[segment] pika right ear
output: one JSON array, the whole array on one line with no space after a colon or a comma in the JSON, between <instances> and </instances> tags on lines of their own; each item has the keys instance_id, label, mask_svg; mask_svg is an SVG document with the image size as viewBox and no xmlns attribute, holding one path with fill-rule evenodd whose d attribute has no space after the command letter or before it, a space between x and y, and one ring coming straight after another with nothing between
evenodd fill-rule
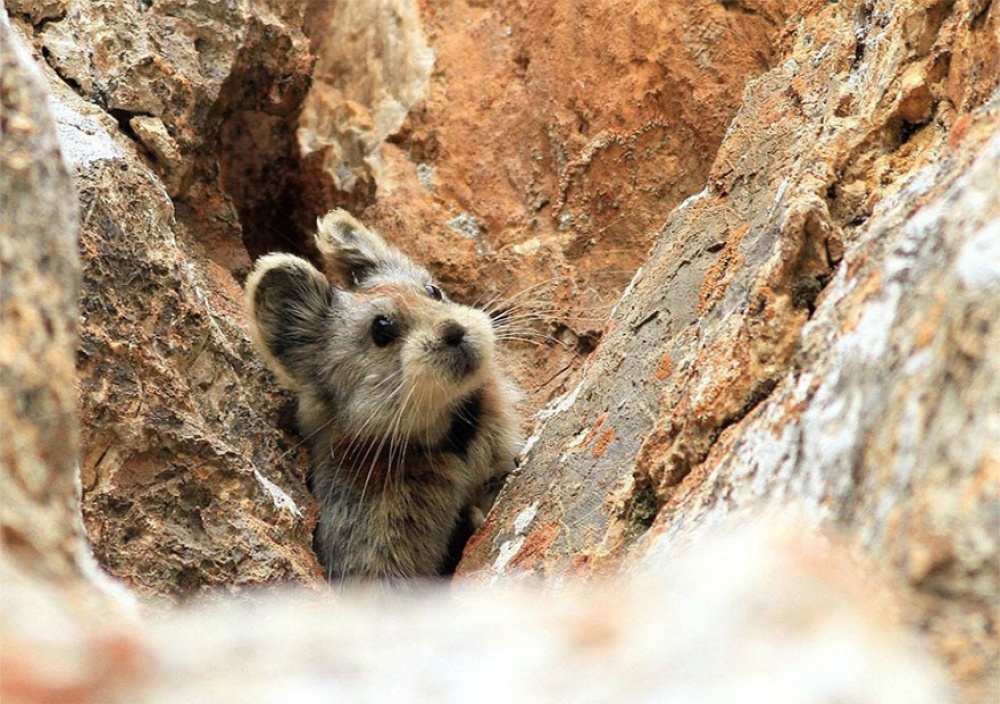
<instances>
[{"instance_id":1,"label":"pika right ear","mask_svg":"<svg viewBox=\"0 0 1000 704\"><path fill-rule=\"evenodd\" d=\"M269 254L258 260L246 283L246 303L251 325L252 339L268 366L284 385L296 390L315 377L314 365L321 356L321 347L329 322L328 316L337 293L323 275L305 259L287 254Z\"/></svg>"},{"instance_id":2,"label":"pika right ear","mask_svg":"<svg viewBox=\"0 0 1000 704\"><path fill-rule=\"evenodd\" d=\"M360 287L374 277L409 277L421 282L430 282L429 274L388 243L377 233L367 228L347 212L336 208L317 220L316 244L330 273L341 279L350 288Z\"/></svg>"}]
</instances>

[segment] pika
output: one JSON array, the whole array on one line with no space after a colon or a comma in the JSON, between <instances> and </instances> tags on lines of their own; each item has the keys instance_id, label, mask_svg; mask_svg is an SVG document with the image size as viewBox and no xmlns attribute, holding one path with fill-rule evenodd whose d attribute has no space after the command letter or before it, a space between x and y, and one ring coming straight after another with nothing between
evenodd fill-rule
<instances>
[{"instance_id":1,"label":"pika","mask_svg":"<svg viewBox=\"0 0 1000 704\"><path fill-rule=\"evenodd\" d=\"M307 260L290 254L267 254L258 260L246 283L246 298L254 345L280 382L298 394L297 422L311 452L311 489L321 508L313 546L329 580L389 580L440 575L452 571L465 541L484 519L521 446L516 387L499 369L492 318L483 311L451 301L424 269L343 210L334 210L319 219L315 242L331 281Z\"/></svg>"}]
</instances>

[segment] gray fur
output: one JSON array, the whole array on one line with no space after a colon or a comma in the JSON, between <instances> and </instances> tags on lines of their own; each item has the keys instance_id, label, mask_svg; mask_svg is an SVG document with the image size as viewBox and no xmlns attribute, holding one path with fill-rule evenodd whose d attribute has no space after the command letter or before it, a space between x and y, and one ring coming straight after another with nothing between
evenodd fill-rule
<instances>
[{"instance_id":1,"label":"gray fur","mask_svg":"<svg viewBox=\"0 0 1000 704\"><path fill-rule=\"evenodd\" d=\"M391 281L410 280L423 285L432 283L432 277L424 268L417 265L376 233L368 229L344 210L334 209L318 220L315 242L330 273L354 289L369 288Z\"/></svg>"},{"instance_id":2,"label":"gray fur","mask_svg":"<svg viewBox=\"0 0 1000 704\"><path fill-rule=\"evenodd\" d=\"M429 274L344 211L333 211L320 220L316 242L328 271L345 285L335 286L308 261L285 253L261 257L247 281L247 301L254 341L266 362L284 384L298 392L298 423L312 454L312 488L322 510L314 542L329 579L404 578L439 574L448 556L449 541L461 522L479 523L495 492L496 478L509 473L520 445L513 384L496 368L495 341L489 317L481 311L449 301L432 288ZM382 347L373 341L372 327L375 317L390 319L399 338Z\"/></svg>"}]
</instances>

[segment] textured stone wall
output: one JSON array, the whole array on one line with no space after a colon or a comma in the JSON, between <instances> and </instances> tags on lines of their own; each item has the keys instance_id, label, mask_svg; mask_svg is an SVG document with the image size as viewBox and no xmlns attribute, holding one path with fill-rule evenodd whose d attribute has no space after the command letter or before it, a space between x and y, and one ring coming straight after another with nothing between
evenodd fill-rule
<instances>
[{"instance_id":1,"label":"textured stone wall","mask_svg":"<svg viewBox=\"0 0 1000 704\"><path fill-rule=\"evenodd\" d=\"M77 201L67 166L60 151L52 118L46 107L47 90L39 71L23 48L15 43L5 17L0 17L0 288L0 495L0 517L5 557L53 580L66 580L78 574L81 536L79 495L75 485L79 448L73 365L80 266L75 252L78 220Z\"/></svg>"},{"instance_id":2,"label":"textured stone wall","mask_svg":"<svg viewBox=\"0 0 1000 704\"><path fill-rule=\"evenodd\" d=\"M232 274L250 265L240 237L240 194L229 192L237 162L246 167L251 156L233 156L225 134L274 121L301 101L312 63L302 31L262 4L68 2L46 14L30 3L10 7L26 41L20 45L45 71L51 93L48 105L80 202L38 185L37 190L79 220L79 250L82 266L76 359L80 422L80 454L74 441L54 443L78 465L83 489L83 516L95 554L105 568L144 593L184 596L215 585L234 590L282 579L315 584L320 572L310 547L314 508L304 485L305 460L289 432L288 404L251 350L243 316L241 287ZM275 145L260 131L264 146L253 156L264 162ZM59 383L59 393L73 393L72 381ZM301 23L301 17L288 8L286 17Z\"/></svg>"},{"instance_id":3,"label":"textured stone wall","mask_svg":"<svg viewBox=\"0 0 1000 704\"><path fill-rule=\"evenodd\" d=\"M418 3L411 1L382 3L382 19L367 17L369 3L334 3L329 31L312 30L318 58L314 84L303 107L299 133L310 209L301 214L303 227L330 205L347 205L430 267L454 295L511 310L520 330L508 343L508 359L525 393L527 408L536 409L555 394L573 387L579 366L599 341L607 314L656 239L656 232L676 204L701 189L748 79L768 69L779 58L785 19L796 12L800 3L643 2L624 8L618 2L589 2L585 10L572 3L476 2ZM355 22L365 25L350 43L341 39ZM412 68L389 70L406 56ZM386 120L398 127L384 139ZM399 126L400 106L410 110ZM416 28L412 16L422 7Z\"/></svg>"},{"instance_id":4,"label":"textured stone wall","mask_svg":"<svg viewBox=\"0 0 1000 704\"><path fill-rule=\"evenodd\" d=\"M686 544L692 531L734 512L766 512L791 503L820 529L848 535L856 547L906 580L911 622L930 633L959 677L997 686L997 595L1000 591L1000 512L998 476L1000 393L992 349L996 347L1000 185L998 7L990 3L840 3L823 6L798 24L790 53L779 66L752 82L715 160L705 189L673 211L649 260L636 275L576 389L554 405L525 462L461 566L473 578L530 571L551 576L611 570L624 556Z\"/></svg>"},{"instance_id":5,"label":"textured stone wall","mask_svg":"<svg viewBox=\"0 0 1000 704\"><path fill-rule=\"evenodd\" d=\"M563 41L576 15L521 7L448 5L421 13L412 1L373 6L336 3L19 2L9 8L49 79L55 120L79 190L83 271L78 362L85 523L96 554L106 568L146 592L182 596L216 585L232 589L282 578L312 583L318 573L309 548L315 508L303 485L306 460L291 433L291 402L279 393L248 346L239 286L253 256L275 249L309 254L308 228L331 205L348 204L434 270L455 294L506 308L518 322L508 349L512 370L526 391L525 409L536 408L567 383L598 340L604 319L672 206L700 187L747 79L773 62L785 10L772 2L746 14L711 3L652 5L621 19L609 5L579 19L580 47ZM611 55L603 50L608 25L614 28ZM577 87L561 79L570 69L577 73ZM639 55L646 68L630 70Z\"/></svg>"}]
</instances>

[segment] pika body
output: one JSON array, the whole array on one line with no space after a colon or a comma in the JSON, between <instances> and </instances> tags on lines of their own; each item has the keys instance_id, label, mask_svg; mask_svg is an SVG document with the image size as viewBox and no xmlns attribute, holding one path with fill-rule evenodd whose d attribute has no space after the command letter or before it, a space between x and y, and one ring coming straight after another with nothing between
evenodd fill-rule
<instances>
[{"instance_id":1,"label":"pika body","mask_svg":"<svg viewBox=\"0 0 1000 704\"><path fill-rule=\"evenodd\" d=\"M521 446L516 387L500 369L494 323L485 311L451 301L424 269L342 209L319 218L315 242L329 278L304 258L288 254L268 254L259 259L247 280L246 299L254 344L278 380L297 394L297 423L311 453L311 488L321 509L313 546L329 580L389 580L440 575L452 570L465 539L482 523Z\"/></svg>"}]
</instances>

